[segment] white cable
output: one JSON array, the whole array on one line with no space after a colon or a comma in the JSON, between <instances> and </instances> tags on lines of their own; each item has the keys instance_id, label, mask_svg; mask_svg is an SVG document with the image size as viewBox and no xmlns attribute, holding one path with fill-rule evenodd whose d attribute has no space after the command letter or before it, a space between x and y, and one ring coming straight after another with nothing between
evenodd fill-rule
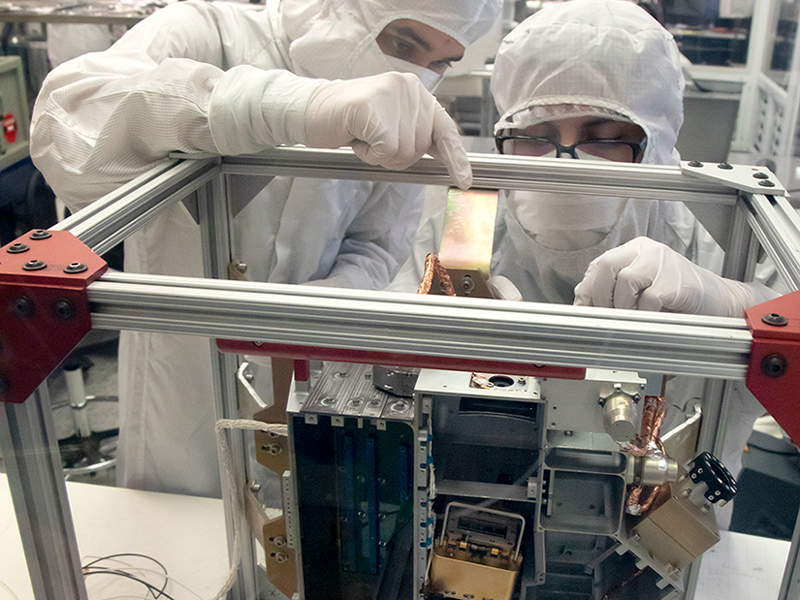
<instances>
[{"instance_id":1,"label":"white cable","mask_svg":"<svg viewBox=\"0 0 800 600\"><path fill-rule=\"evenodd\" d=\"M0 581L0 588L6 590L13 600L19 600L19 598L9 586L2 581Z\"/></svg>"},{"instance_id":2,"label":"white cable","mask_svg":"<svg viewBox=\"0 0 800 600\"><path fill-rule=\"evenodd\" d=\"M216 422L215 428L220 459L227 485L223 486L223 493L227 495L228 503L234 510L233 521L234 527L233 550L230 560L230 571L219 592L211 600L219 600L224 599L234 583L241 559L240 541L241 537L241 521L244 517L244 509L241 503L234 477L233 467L230 449L225 434L225 429L234 429L257 430L284 436L288 436L288 426L283 424L269 424L258 421L238 419L239 420L221 419Z\"/></svg>"}]
</instances>

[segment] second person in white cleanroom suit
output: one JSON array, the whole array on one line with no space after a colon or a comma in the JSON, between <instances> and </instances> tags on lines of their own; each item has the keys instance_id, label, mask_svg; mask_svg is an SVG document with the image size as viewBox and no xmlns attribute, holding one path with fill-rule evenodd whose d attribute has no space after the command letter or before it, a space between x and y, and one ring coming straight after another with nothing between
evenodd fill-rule
<instances>
[{"instance_id":1,"label":"second person in white cleanroom suit","mask_svg":"<svg viewBox=\"0 0 800 600\"><path fill-rule=\"evenodd\" d=\"M499 147L506 153L575 158L582 160L615 160L677 166L679 158L675 145L683 117L684 82L678 50L672 36L642 9L624 0L575 0L548 6L524 21L504 39L494 65L491 87L501 117L494 129ZM490 279L503 296L532 301L660 310L722 316L742 316L744 308L775 296L763 286L724 279L715 274L722 266L723 252L683 203L664 201L558 193L510 191L500 195ZM725 462L734 474L739 470L741 452L756 417L764 411L742 386L727 434ZM438 250L442 213L422 224L416 234L414 254L389 288L413 291L422 275L426 253ZM667 398L686 403L687 391L673 388ZM672 383L690 387L686 377ZM673 417L680 417L681 408L672 408Z\"/></svg>"},{"instance_id":2,"label":"second person in white cleanroom suit","mask_svg":"<svg viewBox=\"0 0 800 600\"><path fill-rule=\"evenodd\" d=\"M399 4L388 0L270 0L266 7L188 1L169 6L137 25L108 51L85 55L54 70L45 82L33 115L31 155L59 197L75 211L164 161L170 151L203 151L230 155L253 152L283 143L325 147L350 145L363 160L391 168L406 168L428 150L443 159L457 185L467 186L472 176L455 125L421 82L432 85L452 59L456 61L465 47L489 30L500 9L501 0L410 0ZM240 214L235 225L240 234L236 258L249 264L247 275L254 280L294 283L307 282L376 289L384 287L408 253L420 208L416 197L401 186L366 182L310 181L278 178ZM208 345L205 339L159 333L122 332L120 359L121 431L117 475L122 486L216 496L220 486L213 430L214 414ZM153 274L203 276L199 228L181 203L172 206L126 242L126 271ZM387 71L413 71L416 76Z\"/></svg>"}]
</instances>

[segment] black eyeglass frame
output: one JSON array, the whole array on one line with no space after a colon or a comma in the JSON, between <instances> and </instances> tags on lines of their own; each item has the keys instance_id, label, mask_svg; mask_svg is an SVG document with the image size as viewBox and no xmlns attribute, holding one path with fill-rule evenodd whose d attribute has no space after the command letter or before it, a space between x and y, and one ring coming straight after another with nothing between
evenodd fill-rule
<instances>
[{"instance_id":1,"label":"black eyeglass frame","mask_svg":"<svg viewBox=\"0 0 800 600\"><path fill-rule=\"evenodd\" d=\"M563 153L567 153L574 159L578 159L575 150L577 146L590 143L595 144L609 143L626 145L631 148L633 156L630 162L635 162L639 155L643 153L647 144L647 137L643 138L640 142L626 142L618 140L606 140L602 139L592 140L582 140L570 146L564 146L548 138L514 135L505 136L497 135L495 137L496 148L500 154L504 154L503 149L504 142L508 140L521 140L536 141L548 143L556 148L556 158L560 158Z\"/></svg>"}]
</instances>

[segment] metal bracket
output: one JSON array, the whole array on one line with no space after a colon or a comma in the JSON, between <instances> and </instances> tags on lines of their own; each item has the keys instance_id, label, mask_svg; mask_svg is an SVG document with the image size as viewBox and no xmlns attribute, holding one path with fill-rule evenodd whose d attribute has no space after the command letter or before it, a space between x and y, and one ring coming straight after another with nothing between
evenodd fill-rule
<instances>
[{"instance_id":1,"label":"metal bracket","mask_svg":"<svg viewBox=\"0 0 800 600\"><path fill-rule=\"evenodd\" d=\"M37 230L28 233L0 249L0 353L0 402L22 403L68 355L92 327L87 292L88 285L106 271L107 265L102 259L70 232Z\"/></svg>"},{"instance_id":2,"label":"metal bracket","mask_svg":"<svg viewBox=\"0 0 800 600\"><path fill-rule=\"evenodd\" d=\"M749 308L745 312L745 318L753 336L750 361L745 381L747 387L796 444L800 439L800 407L796 405L798 390L800 386L800 290Z\"/></svg>"},{"instance_id":3,"label":"metal bracket","mask_svg":"<svg viewBox=\"0 0 800 600\"><path fill-rule=\"evenodd\" d=\"M721 183L738 190L754 194L764 194L782 196L786 196L786 190L771 171L765 167L734 165L726 163L705 163L697 161L681 161L681 173L717 183Z\"/></svg>"}]
</instances>

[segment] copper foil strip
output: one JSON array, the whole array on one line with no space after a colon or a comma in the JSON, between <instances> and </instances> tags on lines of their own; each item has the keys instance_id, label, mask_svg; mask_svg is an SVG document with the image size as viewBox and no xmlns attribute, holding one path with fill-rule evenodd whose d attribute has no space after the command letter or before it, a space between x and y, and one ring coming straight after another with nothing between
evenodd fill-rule
<instances>
[{"instance_id":1,"label":"copper foil strip","mask_svg":"<svg viewBox=\"0 0 800 600\"><path fill-rule=\"evenodd\" d=\"M449 296L457 296L451 279L445 268L441 264L436 254L430 252L426 257L424 273L422 280L419 285L417 292L419 294L429 294L432 286L434 275L437 275L442 283L445 293Z\"/></svg>"}]
</instances>

